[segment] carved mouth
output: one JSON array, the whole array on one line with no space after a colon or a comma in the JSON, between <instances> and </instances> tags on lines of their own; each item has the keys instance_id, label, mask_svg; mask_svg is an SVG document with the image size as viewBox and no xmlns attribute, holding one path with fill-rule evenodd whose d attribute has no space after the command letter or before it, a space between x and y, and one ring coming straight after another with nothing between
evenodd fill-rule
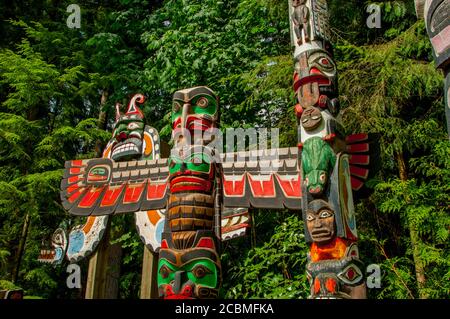
<instances>
[{"instance_id":1,"label":"carved mouth","mask_svg":"<svg viewBox=\"0 0 450 319\"><path fill-rule=\"evenodd\" d=\"M112 148L111 158L116 161L120 159L141 155L141 150L142 142L140 139L134 138L130 138L122 142L115 144Z\"/></svg>"},{"instance_id":2,"label":"carved mouth","mask_svg":"<svg viewBox=\"0 0 450 319\"><path fill-rule=\"evenodd\" d=\"M300 79L298 81L296 84L296 87L300 87L310 83L317 83L320 85L331 85L331 82L329 78L321 74L314 74L307 76Z\"/></svg>"},{"instance_id":3,"label":"carved mouth","mask_svg":"<svg viewBox=\"0 0 450 319\"><path fill-rule=\"evenodd\" d=\"M309 193L312 194L321 194L323 190L324 189L320 186L310 186L308 189Z\"/></svg>"},{"instance_id":4,"label":"carved mouth","mask_svg":"<svg viewBox=\"0 0 450 319\"><path fill-rule=\"evenodd\" d=\"M329 230L325 229L321 228L323 229L319 229L311 231L311 235L316 238L327 238L331 236L332 234Z\"/></svg>"},{"instance_id":5,"label":"carved mouth","mask_svg":"<svg viewBox=\"0 0 450 319\"><path fill-rule=\"evenodd\" d=\"M187 118L186 123L186 128L190 131L198 130L205 131L213 127L213 123L211 120L204 118L200 118L192 116L191 116ZM178 119L173 125L173 129L175 130L180 129L181 125L181 119Z\"/></svg>"},{"instance_id":6,"label":"carved mouth","mask_svg":"<svg viewBox=\"0 0 450 319\"><path fill-rule=\"evenodd\" d=\"M210 120L204 119L192 118L194 119L188 119L187 128L190 130L200 130L204 131L207 130L212 127L212 124Z\"/></svg>"},{"instance_id":7,"label":"carved mouth","mask_svg":"<svg viewBox=\"0 0 450 319\"><path fill-rule=\"evenodd\" d=\"M170 181L170 189L171 193L196 191L203 192L207 192L211 191L212 182L199 177L191 176L177 176Z\"/></svg>"}]
</instances>

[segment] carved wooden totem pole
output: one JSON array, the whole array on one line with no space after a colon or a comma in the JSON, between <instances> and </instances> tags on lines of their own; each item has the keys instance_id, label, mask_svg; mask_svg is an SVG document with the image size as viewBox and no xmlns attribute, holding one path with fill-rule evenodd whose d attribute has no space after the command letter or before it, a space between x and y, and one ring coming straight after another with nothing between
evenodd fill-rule
<instances>
[{"instance_id":1,"label":"carved wooden totem pole","mask_svg":"<svg viewBox=\"0 0 450 319\"><path fill-rule=\"evenodd\" d=\"M55 264L60 264L65 256L70 263L78 262L83 259L89 257L97 251L101 242L109 241L109 237L104 235L108 232L108 225L111 208L128 211L117 204L123 197L123 204L133 200L136 189L131 185L124 191L125 187L120 183L116 183L106 191L105 187L97 187L112 177L110 167L103 164L97 165L87 173L85 165L87 161L79 160L67 162L63 180L61 184L61 197L64 208L74 215L81 216L87 216L85 223L70 230L61 228L57 229L52 238L52 248L41 250L39 261ZM130 101L125 114L121 114L121 105L116 103L116 117L112 136L103 153L104 160L96 159L101 163L105 161L109 163L116 162L116 168L119 162L126 162L120 167L127 167L126 161L143 161L160 159L160 142L157 130L145 124L144 116L138 105L144 103L144 95L136 94ZM115 298L118 289L110 289L109 284L115 285L114 279L109 283L105 272L114 277L118 276L118 269L113 271L108 260L112 258L118 258L117 250L105 243L99 251L105 251L98 256L98 252L91 258L86 291L86 298ZM144 211L136 210L132 208L130 212L134 212L136 227L139 234L144 243L151 252L144 252L153 255L159 248L161 235L164 223L164 210L148 210ZM140 293L146 296L150 295L151 281L143 277L142 283L146 285ZM98 207L100 196L102 205Z\"/></svg>"},{"instance_id":2,"label":"carved wooden totem pole","mask_svg":"<svg viewBox=\"0 0 450 319\"><path fill-rule=\"evenodd\" d=\"M444 94L445 102L445 107L448 133L450 138L450 0L415 0L416 12L419 18L424 18L425 20L427 31L433 48L433 52L436 64L437 67L443 70L445 78Z\"/></svg>"},{"instance_id":3,"label":"carved wooden totem pole","mask_svg":"<svg viewBox=\"0 0 450 319\"><path fill-rule=\"evenodd\" d=\"M292 0L291 5L291 34L295 48L294 55L295 68L294 75L294 89L298 103L295 107L299 125L299 155L301 159L302 191L302 209L305 226L305 237L310 246L308 257L307 273L311 286L311 298L365 298L366 293L362 265L359 259L352 190L361 188L363 183L358 177L367 178L368 170L360 165L367 165L369 157L363 153L368 152L367 134L357 134L346 138L336 118L339 112L337 70L330 41L328 19L327 0L314 0L302 1ZM299 11L307 19L308 28L299 24Z\"/></svg>"},{"instance_id":4,"label":"carved wooden totem pole","mask_svg":"<svg viewBox=\"0 0 450 319\"><path fill-rule=\"evenodd\" d=\"M362 265L359 258L352 191L360 189L368 176L369 154L368 134L356 134L345 137L336 118L339 112L337 73L328 33L327 5L325 0L290 0L291 33L295 50L294 88L298 102L295 108L298 119L299 142L297 147L223 153L214 144L219 123L219 97L210 89L204 86L176 91L173 97L172 118L172 134L173 148L168 159L159 159L159 141L156 130L144 125L143 115L135 103L143 103L143 95L136 95L132 100L125 115L118 113L112 139L106 148L104 158L67 161L61 194L64 208L72 214L97 218L119 213L135 213L139 233L152 252L159 249L158 276L159 297L167 299L209 298L218 297L221 284L220 241L244 235L249 225L248 208L286 209L302 211L305 224L305 237L310 246L307 274L311 285L310 298L365 298L366 293Z\"/></svg>"},{"instance_id":5,"label":"carved wooden totem pole","mask_svg":"<svg viewBox=\"0 0 450 319\"><path fill-rule=\"evenodd\" d=\"M169 161L169 192L165 230L162 239L158 269L158 277L159 295L167 299L208 298L217 298L221 284L221 271L220 256L218 251L220 234L220 217L221 207L220 172L211 155L205 148L212 138L206 138L204 132L210 129L217 128L219 117L219 100L213 91L206 87L197 87L175 92L173 97L172 120L173 133L172 137L174 144Z\"/></svg>"},{"instance_id":6,"label":"carved wooden totem pole","mask_svg":"<svg viewBox=\"0 0 450 319\"><path fill-rule=\"evenodd\" d=\"M71 231L83 230L99 220L114 214L125 213L134 213L138 232L142 240L151 251L160 253L157 278L160 297L166 299L217 298L221 282L221 270L219 252L219 242L245 235L249 224L248 211L244 208L223 208L221 197L221 168L213 158L213 153L206 145L214 139L214 135L203 134L206 130L217 128L219 117L218 97L208 87L195 87L174 93L172 116L174 146L170 158L161 159L159 153L160 144L158 132L144 123L144 116L136 103L144 103L144 97L139 94L133 97L125 114L121 114L118 107L112 138L105 149L103 158L67 161L64 176L61 184L61 197L64 208L73 215L89 216L86 225ZM93 241L82 234L69 239L68 259L71 245L84 252L85 243ZM48 255L50 260L55 253L44 251L43 256ZM54 239L54 251L59 246ZM96 237L100 241L101 234Z\"/></svg>"},{"instance_id":7,"label":"carved wooden totem pole","mask_svg":"<svg viewBox=\"0 0 450 319\"><path fill-rule=\"evenodd\" d=\"M88 216L85 224L75 227L66 235L67 230L59 227L53 234L51 242L52 249L42 250L38 260L43 262L60 263L65 257L71 262L77 262L93 253L102 239L108 222L109 210L113 207L118 211L125 209L117 206L117 198L124 195L125 203L133 193L134 188L129 188L127 193L123 195L123 185L109 188L107 193L103 194L104 187L94 187L100 185L111 178L108 164L96 166L88 172L85 171L87 160L67 161L64 178L61 184L61 197L64 208L72 214L79 216ZM160 142L157 130L145 124L143 114L137 105L144 103L144 95L136 94L131 100L125 114L120 113L121 104L116 104L116 118L112 137L105 148L103 155L104 160L98 159L96 161L109 163L113 162L123 162L133 160L155 160L160 158ZM134 211L137 229L143 242L153 251L158 249L163 226L160 222L163 212L155 210L147 211ZM102 194L102 205L98 207L94 205Z\"/></svg>"}]
</instances>

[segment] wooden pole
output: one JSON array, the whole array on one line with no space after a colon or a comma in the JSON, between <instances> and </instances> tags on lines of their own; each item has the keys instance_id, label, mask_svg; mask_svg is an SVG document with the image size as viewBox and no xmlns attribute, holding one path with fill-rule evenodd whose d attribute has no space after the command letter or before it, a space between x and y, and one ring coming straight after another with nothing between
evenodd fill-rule
<instances>
[{"instance_id":1,"label":"wooden pole","mask_svg":"<svg viewBox=\"0 0 450 319\"><path fill-rule=\"evenodd\" d=\"M144 245L144 250L142 268L142 275L141 284L140 299L154 299L158 298L157 276L157 272L158 254L153 252Z\"/></svg>"},{"instance_id":2,"label":"wooden pole","mask_svg":"<svg viewBox=\"0 0 450 319\"><path fill-rule=\"evenodd\" d=\"M105 236L99 246L95 254L90 258L87 278L85 298L88 299L115 299L118 297L119 287L120 267L121 263L122 251L120 244L110 244L110 222L109 222L106 230Z\"/></svg>"}]
</instances>

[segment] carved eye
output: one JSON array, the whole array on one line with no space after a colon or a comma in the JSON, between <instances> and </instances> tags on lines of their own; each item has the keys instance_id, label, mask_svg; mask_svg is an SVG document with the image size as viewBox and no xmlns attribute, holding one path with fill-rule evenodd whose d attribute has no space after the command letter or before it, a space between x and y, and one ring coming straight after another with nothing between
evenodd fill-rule
<instances>
[{"instance_id":1,"label":"carved eye","mask_svg":"<svg viewBox=\"0 0 450 319\"><path fill-rule=\"evenodd\" d=\"M332 212L328 211L329 210L325 210L320 213L320 218L327 218L332 216Z\"/></svg>"},{"instance_id":2,"label":"carved eye","mask_svg":"<svg viewBox=\"0 0 450 319\"><path fill-rule=\"evenodd\" d=\"M127 127L129 131L130 130L134 130L138 128L139 126L139 124L134 122L130 122L132 123L129 123Z\"/></svg>"},{"instance_id":3,"label":"carved eye","mask_svg":"<svg viewBox=\"0 0 450 319\"><path fill-rule=\"evenodd\" d=\"M319 178L321 182L325 182L326 180L326 174L324 173L322 173Z\"/></svg>"},{"instance_id":4,"label":"carved eye","mask_svg":"<svg viewBox=\"0 0 450 319\"><path fill-rule=\"evenodd\" d=\"M314 115L310 118L313 120L317 120L320 119L321 116L319 115Z\"/></svg>"},{"instance_id":5,"label":"carved eye","mask_svg":"<svg viewBox=\"0 0 450 319\"><path fill-rule=\"evenodd\" d=\"M166 279L169 275L171 271L167 266L163 265L160 269L159 272L162 278Z\"/></svg>"},{"instance_id":6,"label":"carved eye","mask_svg":"<svg viewBox=\"0 0 450 319\"><path fill-rule=\"evenodd\" d=\"M202 98L199 98L196 104L198 104L196 105L202 108L206 108L208 105L208 99L204 97L200 97Z\"/></svg>"},{"instance_id":7,"label":"carved eye","mask_svg":"<svg viewBox=\"0 0 450 319\"><path fill-rule=\"evenodd\" d=\"M179 103L175 102L173 104L173 112L175 113L179 112L180 108L181 110L181 105Z\"/></svg>"},{"instance_id":8,"label":"carved eye","mask_svg":"<svg viewBox=\"0 0 450 319\"><path fill-rule=\"evenodd\" d=\"M327 57L320 53L312 55L311 59L313 65L315 63L319 69L329 72L333 70L334 70L334 65L332 61Z\"/></svg>"},{"instance_id":9,"label":"carved eye","mask_svg":"<svg viewBox=\"0 0 450 319\"><path fill-rule=\"evenodd\" d=\"M320 60L320 64L324 65L326 66L330 64L329 60L327 58L323 58Z\"/></svg>"},{"instance_id":10,"label":"carved eye","mask_svg":"<svg viewBox=\"0 0 450 319\"><path fill-rule=\"evenodd\" d=\"M307 216L307 221L313 221L315 219L313 215L309 214Z\"/></svg>"},{"instance_id":11,"label":"carved eye","mask_svg":"<svg viewBox=\"0 0 450 319\"><path fill-rule=\"evenodd\" d=\"M212 273L211 272L208 268L202 265L196 265L192 270L192 272L196 278L202 278L208 274Z\"/></svg>"}]
</instances>

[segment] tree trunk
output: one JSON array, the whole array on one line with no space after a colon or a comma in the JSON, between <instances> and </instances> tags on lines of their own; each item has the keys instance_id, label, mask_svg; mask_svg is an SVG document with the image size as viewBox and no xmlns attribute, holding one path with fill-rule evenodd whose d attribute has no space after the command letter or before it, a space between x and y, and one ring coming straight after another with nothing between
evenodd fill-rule
<instances>
[{"instance_id":1,"label":"tree trunk","mask_svg":"<svg viewBox=\"0 0 450 319\"><path fill-rule=\"evenodd\" d=\"M410 234L411 244L413 252L413 257L415 268L416 278L418 286L419 297L422 299L426 299L428 296L424 291L425 284L426 280L425 275L425 271L421 257L420 259L419 242L420 240L418 231L416 226L411 223L408 217L408 225ZM396 154L399 171L401 181L407 181L407 171L405 161L402 153L398 153Z\"/></svg>"},{"instance_id":2,"label":"tree trunk","mask_svg":"<svg viewBox=\"0 0 450 319\"><path fill-rule=\"evenodd\" d=\"M12 278L12 282L15 283L17 281L20 268L21 261L24 251L29 226L30 222L30 216L28 212L25 217L20 240L16 259L16 265L14 269L13 268Z\"/></svg>"},{"instance_id":3,"label":"tree trunk","mask_svg":"<svg viewBox=\"0 0 450 319\"><path fill-rule=\"evenodd\" d=\"M12 282L16 284L19 274L21 261L23 256L29 227L31 221L31 217L28 211L25 216L24 222L17 252L15 265L12 271ZM26 114L27 121L34 121L38 118L39 112L39 107L34 107L29 110ZM29 167L25 166L22 171L23 176L28 176L28 168ZM28 143L27 148L31 151L30 156L32 157L33 146Z\"/></svg>"},{"instance_id":4,"label":"tree trunk","mask_svg":"<svg viewBox=\"0 0 450 319\"><path fill-rule=\"evenodd\" d=\"M254 248L255 248L257 243L256 242L256 229L255 214L253 209L249 209L250 216L251 222L251 247Z\"/></svg>"}]
</instances>

